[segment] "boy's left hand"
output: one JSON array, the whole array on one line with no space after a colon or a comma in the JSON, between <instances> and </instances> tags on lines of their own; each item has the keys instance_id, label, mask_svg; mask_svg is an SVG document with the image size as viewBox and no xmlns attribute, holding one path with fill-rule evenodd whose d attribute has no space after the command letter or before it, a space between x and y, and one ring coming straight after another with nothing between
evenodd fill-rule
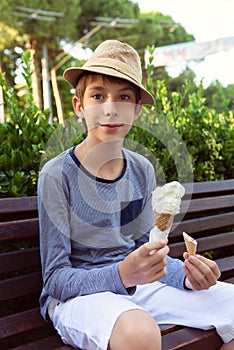
<instances>
[{"instance_id":1,"label":"boy's left hand","mask_svg":"<svg viewBox=\"0 0 234 350\"><path fill-rule=\"evenodd\" d=\"M185 284L188 288L197 290L201 290L208 289L217 283L217 281L221 274L217 264L213 261L202 256L198 254L194 256L189 256L188 253L184 253L183 257L185 259L183 268L186 275Z\"/></svg>"}]
</instances>

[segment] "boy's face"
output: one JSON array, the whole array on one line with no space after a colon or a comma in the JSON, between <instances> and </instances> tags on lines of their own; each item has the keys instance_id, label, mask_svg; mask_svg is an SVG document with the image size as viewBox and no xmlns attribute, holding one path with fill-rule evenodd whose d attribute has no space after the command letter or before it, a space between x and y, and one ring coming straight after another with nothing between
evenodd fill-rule
<instances>
[{"instance_id":1,"label":"boy's face","mask_svg":"<svg viewBox=\"0 0 234 350\"><path fill-rule=\"evenodd\" d=\"M136 105L136 91L132 86L123 80L119 83L105 80L100 76L96 76L86 87L83 98L83 103L81 104L80 99L76 95L73 99L73 104L74 110L81 118L85 119L88 131L88 137L94 137L100 142L115 138L123 138L129 131L133 122L139 115L141 108L141 100Z\"/></svg>"}]
</instances>

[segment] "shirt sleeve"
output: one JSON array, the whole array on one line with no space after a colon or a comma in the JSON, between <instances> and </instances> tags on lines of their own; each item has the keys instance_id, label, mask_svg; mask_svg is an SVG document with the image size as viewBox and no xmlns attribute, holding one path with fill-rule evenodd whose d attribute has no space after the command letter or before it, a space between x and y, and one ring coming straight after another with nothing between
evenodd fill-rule
<instances>
[{"instance_id":1,"label":"shirt sleeve","mask_svg":"<svg viewBox=\"0 0 234 350\"><path fill-rule=\"evenodd\" d=\"M118 267L119 263L115 263L101 267L95 267L88 270L80 268L73 267L71 263L71 244L69 226L70 208L68 204L68 198L69 194L64 191L61 181L47 174L43 174L39 176L38 189L38 204L40 235L41 259L44 289L46 293L54 298L64 301L72 297L96 293L100 292L109 291L120 294L131 294L132 292L125 289L119 276Z\"/></svg>"},{"instance_id":2,"label":"shirt sleeve","mask_svg":"<svg viewBox=\"0 0 234 350\"><path fill-rule=\"evenodd\" d=\"M169 256L166 257L167 261L167 275L160 280L160 282L164 283L170 286L180 289L184 289L184 284L185 274L182 267L183 263L182 261L178 259L172 258Z\"/></svg>"}]
</instances>

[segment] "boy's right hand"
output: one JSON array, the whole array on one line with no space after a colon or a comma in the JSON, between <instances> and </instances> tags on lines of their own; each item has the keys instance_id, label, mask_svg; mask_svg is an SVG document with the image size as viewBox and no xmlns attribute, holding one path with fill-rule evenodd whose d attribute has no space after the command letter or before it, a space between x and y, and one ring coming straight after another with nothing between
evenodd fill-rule
<instances>
[{"instance_id":1,"label":"boy's right hand","mask_svg":"<svg viewBox=\"0 0 234 350\"><path fill-rule=\"evenodd\" d=\"M148 242L143 245L131 253L120 263L119 268L119 272L123 285L127 288L135 286L153 282L160 279L166 275L166 256L169 251L167 244L167 240L163 241L158 241Z\"/></svg>"}]
</instances>

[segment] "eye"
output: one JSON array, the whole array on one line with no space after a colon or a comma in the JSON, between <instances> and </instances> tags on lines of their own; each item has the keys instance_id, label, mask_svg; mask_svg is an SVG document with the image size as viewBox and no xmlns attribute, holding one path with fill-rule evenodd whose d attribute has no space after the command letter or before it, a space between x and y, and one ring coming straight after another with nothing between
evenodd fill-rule
<instances>
[{"instance_id":1,"label":"eye","mask_svg":"<svg viewBox=\"0 0 234 350\"><path fill-rule=\"evenodd\" d=\"M120 96L120 99L123 100L129 100L130 97L128 95L124 94Z\"/></svg>"},{"instance_id":2,"label":"eye","mask_svg":"<svg viewBox=\"0 0 234 350\"><path fill-rule=\"evenodd\" d=\"M96 100L100 100L103 99L103 95L99 94L95 94L91 96L93 97L92 98Z\"/></svg>"}]
</instances>

